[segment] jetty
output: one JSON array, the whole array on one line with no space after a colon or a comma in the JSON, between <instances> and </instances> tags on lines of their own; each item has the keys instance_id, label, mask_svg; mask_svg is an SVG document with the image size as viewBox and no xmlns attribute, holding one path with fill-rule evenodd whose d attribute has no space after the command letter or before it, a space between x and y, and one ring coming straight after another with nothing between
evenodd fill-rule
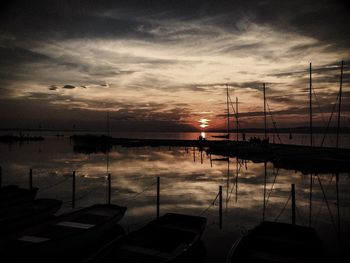
<instances>
[{"instance_id":1,"label":"jetty","mask_svg":"<svg viewBox=\"0 0 350 263\"><path fill-rule=\"evenodd\" d=\"M75 135L70 138L80 149L87 151L92 148L95 153L100 148L102 152L111 150L112 146L133 147L193 147L197 148L201 151L205 151L209 155L218 155L226 157L233 157L258 163L263 162L271 162L277 168L301 171L306 174L311 173L337 173L350 171L350 149L338 148L280 144L269 143L263 140L259 141L242 141L220 140L183 140L161 139L142 139L114 138L106 136L82 135Z\"/></svg>"}]
</instances>

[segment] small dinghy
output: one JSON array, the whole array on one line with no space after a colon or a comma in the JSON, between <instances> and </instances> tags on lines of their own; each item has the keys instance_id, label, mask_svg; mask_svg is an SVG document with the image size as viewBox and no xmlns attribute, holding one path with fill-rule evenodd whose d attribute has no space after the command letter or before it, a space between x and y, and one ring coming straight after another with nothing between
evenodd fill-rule
<instances>
[{"instance_id":1,"label":"small dinghy","mask_svg":"<svg viewBox=\"0 0 350 263\"><path fill-rule=\"evenodd\" d=\"M7 258L12 260L8 262L21 262L26 259L29 262L60 262L64 260L72 261L73 259L79 262L85 257L91 256L92 250L103 245L104 237L114 230L117 223L125 214L126 208L121 206L104 204L97 204L92 206L69 213L61 215L53 219L27 229L10 239L4 247L2 254Z\"/></svg>"},{"instance_id":2,"label":"small dinghy","mask_svg":"<svg viewBox=\"0 0 350 263\"><path fill-rule=\"evenodd\" d=\"M253 262L273 262L277 263L282 262L298 263L309 262L323 262L325 255L325 250L322 242L313 228L290 224L266 221L261 223L235 242L227 258L227 263Z\"/></svg>"},{"instance_id":3,"label":"small dinghy","mask_svg":"<svg viewBox=\"0 0 350 263\"><path fill-rule=\"evenodd\" d=\"M108 262L112 263L139 262L183 262L186 257L196 246L199 242L202 234L206 226L206 219L202 217L168 213L163 216L149 223L144 227L121 238L111 242L95 255L89 262Z\"/></svg>"}]
</instances>

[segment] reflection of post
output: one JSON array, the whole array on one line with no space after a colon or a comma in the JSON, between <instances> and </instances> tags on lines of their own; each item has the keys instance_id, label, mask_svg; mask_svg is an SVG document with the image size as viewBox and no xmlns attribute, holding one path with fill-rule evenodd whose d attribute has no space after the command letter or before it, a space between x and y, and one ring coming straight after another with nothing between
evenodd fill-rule
<instances>
[{"instance_id":1,"label":"reflection of post","mask_svg":"<svg viewBox=\"0 0 350 263\"><path fill-rule=\"evenodd\" d=\"M200 150L201 164L203 164L203 151L201 148Z\"/></svg>"},{"instance_id":2,"label":"reflection of post","mask_svg":"<svg viewBox=\"0 0 350 263\"><path fill-rule=\"evenodd\" d=\"M111 175L109 172L108 176L107 180L108 178L108 205L112 204L111 203Z\"/></svg>"},{"instance_id":3,"label":"reflection of post","mask_svg":"<svg viewBox=\"0 0 350 263\"><path fill-rule=\"evenodd\" d=\"M0 165L0 189L2 186L2 168Z\"/></svg>"},{"instance_id":4,"label":"reflection of post","mask_svg":"<svg viewBox=\"0 0 350 263\"><path fill-rule=\"evenodd\" d=\"M77 172L73 171L72 178L72 208L75 208L75 173Z\"/></svg>"},{"instance_id":5,"label":"reflection of post","mask_svg":"<svg viewBox=\"0 0 350 263\"><path fill-rule=\"evenodd\" d=\"M263 202L263 221L265 220L265 216L266 202L266 186L267 174L266 161L264 161L264 195L263 199L264 197Z\"/></svg>"},{"instance_id":6,"label":"reflection of post","mask_svg":"<svg viewBox=\"0 0 350 263\"><path fill-rule=\"evenodd\" d=\"M309 227L311 227L312 223L312 194L313 180L313 176L311 172L310 177L310 189L309 204Z\"/></svg>"},{"instance_id":7,"label":"reflection of post","mask_svg":"<svg viewBox=\"0 0 350 263\"><path fill-rule=\"evenodd\" d=\"M29 189L32 189L33 187L33 182L32 177L33 179L32 174L33 176L32 169L33 168L30 168L29 175Z\"/></svg>"},{"instance_id":8,"label":"reflection of post","mask_svg":"<svg viewBox=\"0 0 350 263\"><path fill-rule=\"evenodd\" d=\"M212 161L211 154L209 154L210 162L211 167L214 167L212 165Z\"/></svg>"},{"instance_id":9,"label":"reflection of post","mask_svg":"<svg viewBox=\"0 0 350 263\"><path fill-rule=\"evenodd\" d=\"M159 212L160 208L159 210L160 202L160 178L158 175L157 180L157 218L159 218Z\"/></svg>"},{"instance_id":10,"label":"reflection of post","mask_svg":"<svg viewBox=\"0 0 350 263\"><path fill-rule=\"evenodd\" d=\"M222 228L222 186L219 186L219 226L221 230Z\"/></svg>"},{"instance_id":11,"label":"reflection of post","mask_svg":"<svg viewBox=\"0 0 350 263\"><path fill-rule=\"evenodd\" d=\"M193 147L193 161L195 162L196 161L195 156L195 147Z\"/></svg>"},{"instance_id":12,"label":"reflection of post","mask_svg":"<svg viewBox=\"0 0 350 263\"><path fill-rule=\"evenodd\" d=\"M230 172L229 174L230 169L229 162L229 158L227 158L227 185L226 189L227 187L226 196L226 210L225 212L227 213L228 206L229 196L229 186Z\"/></svg>"},{"instance_id":13,"label":"reflection of post","mask_svg":"<svg viewBox=\"0 0 350 263\"><path fill-rule=\"evenodd\" d=\"M295 219L295 184L292 184L291 187L292 203L292 223L294 226L296 222Z\"/></svg>"}]
</instances>

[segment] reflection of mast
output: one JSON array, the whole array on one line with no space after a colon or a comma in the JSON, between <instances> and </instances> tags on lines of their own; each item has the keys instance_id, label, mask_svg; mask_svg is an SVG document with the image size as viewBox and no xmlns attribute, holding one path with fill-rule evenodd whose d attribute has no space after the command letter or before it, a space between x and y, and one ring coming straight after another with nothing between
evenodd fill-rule
<instances>
[{"instance_id":1,"label":"reflection of mast","mask_svg":"<svg viewBox=\"0 0 350 263\"><path fill-rule=\"evenodd\" d=\"M266 185L267 175L266 160L264 162L264 193L263 208L263 221L265 220L265 216L266 202Z\"/></svg>"},{"instance_id":2,"label":"reflection of mast","mask_svg":"<svg viewBox=\"0 0 350 263\"><path fill-rule=\"evenodd\" d=\"M239 141L239 124L238 117L239 119L238 110L238 97L236 97L236 140Z\"/></svg>"},{"instance_id":3,"label":"reflection of mast","mask_svg":"<svg viewBox=\"0 0 350 263\"><path fill-rule=\"evenodd\" d=\"M228 84L226 84L227 98L227 136L229 140L230 136L228 135L230 135L229 120L230 120L229 113L229 95L228 88Z\"/></svg>"},{"instance_id":4,"label":"reflection of mast","mask_svg":"<svg viewBox=\"0 0 350 263\"><path fill-rule=\"evenodd\" d=\"M312 195L313 179L313 175L311 172L310 177L310 189L309 204L309 227L311 227L312 221Z\"/></svg>"},{"instance_id":5,"label":"reflection of mast","mask_svg":"<svg viewBox=\"0 0 350 263\"><path fill-rule=\"evenodd\" d=\"M230 165L229 158L227 158L227 185L226 189L227 187L226 202L226 213L227 213L229 198L229 188L230 172Z\"/></svg>"},{"instance_id":6,"label":"reflection of mast","mask_svg":"<svg viewBox=\"0 0 350 263\"><path fill-rule=\"evenodd\" d=\"M309 73L310 77L309 84L309 104L310 120L310 145L312 148L313 144L313 133L312 116L312 64L310 63Z\"/></svg>"},{"instance_id":7,"label":"reflection of mast","mask_svg":"<svg viewBox=\"0 0 350 263\"><path fill-rule=\"evenodd\" d=\"M236 183L235 181L236 187L236 195L235 200L237 204L238 198L238 182L239 170L239 166L238 168L239 162L238 157L236 157Z\"/></svg>"},{"instance_id":8,"label":"reflection of mast","mask_svg":"<svg viewBox=\"0 0 350 263\"><path fill-rule=\"evenodd\" d=\"M339 175L337 172L336 177L336 190L337 206L337 217L338 221L337 219L338 231L338 238L340 244L341 241L341 233L340 229L341 231L340 224L340 214L339 197Z\"/></svg>"}]
</instances>

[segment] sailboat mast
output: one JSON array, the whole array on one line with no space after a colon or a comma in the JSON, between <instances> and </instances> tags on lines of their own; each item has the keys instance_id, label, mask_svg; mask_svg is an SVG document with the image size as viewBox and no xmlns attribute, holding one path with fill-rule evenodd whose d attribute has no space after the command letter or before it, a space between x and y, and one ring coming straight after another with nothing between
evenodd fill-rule
<instances>
[{"instance_id":1,"label":"sailboat mast","mask_svg":"<svg viewBox=\"0 0 350 263\"><path fill-rule=\"evenodd\" d=\"M265 83L263 83L263 91L264 107L264 131L265 139L267 139L267 123L266 108L266 92Z\"/></svg>"},{"instance_id":2,"label":"sailboat mast","mask_svg":"<svg viewBox=\"0 0 350 263\"><path fill-rule=\"evenodd\" d=\"M109 115L109 111L107 111L107 135L110 136L110 126Z\"/></svg>"},{"instance_id":3,"label":"sailboat mast","mask_svg":"<svg viewBox=\"0 0 350 263\"><path fill-rule=\"evenodd\" d=\"M310 61L309 76L310 74L309 87L309 104L310 120L310 145L312 148L313 144L313 133L312 116L312 65Z\"/></svg>"},{"instance_id":4,"label":"sailboat mast","mask_svg":"<svg viewBox=\"0 0 350 263\"><path fill-rule=\"evenodd\" d=\"M337 129L336 146L337 149L339 146L339 140L340 124L341 107L342 91L343 74L343 60L341 63L341 69L340 82L339 97L338 112Z\"/></svg>"},{"instance_id":5,"label":"sailboat mast","mask_svg":"<svg viewBox=\"0 0 350 263\"><path fill-rule=\"evenodd\" d=\"M229 122L229 117L230 119L229 114L229 95L228 88L228 84L226 84L227 96L227 136L229 140L230 136L228 135L230 135Z\"/></svg>"},{"instance_id":6,"label":"sailboat mast","mask_svg":"<svg viewBox=\"0 0 350 263\"><path fill-rule=\"evenodd\" d=\"M238 97L236 97L236 140L239 141L239 122L238 117L239 119L238 110Z\"/></svg>"}]
</instances>

